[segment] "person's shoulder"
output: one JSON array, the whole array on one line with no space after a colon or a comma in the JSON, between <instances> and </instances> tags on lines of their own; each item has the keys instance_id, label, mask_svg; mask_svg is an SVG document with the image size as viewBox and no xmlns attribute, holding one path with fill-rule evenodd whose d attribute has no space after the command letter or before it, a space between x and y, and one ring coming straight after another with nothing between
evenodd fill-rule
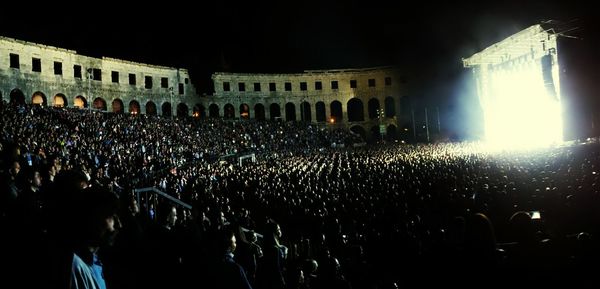
<instances>
[{"instance_id":1,"label":"person's shoulder","mask_svg":"<svg viewBox=\"0 0 600 289\"><path fill-rule=\"evenodd\" d=\"M73 271L81 271L87 269L89 267L82 258L75 253L73 253L72 261L72 265Z\"/></svg>"},{"instance_id":2,"label":"person's shoulder","mask_svg":"<svg viewBox=\"0 0 600 289\"><path fill-rule=\"evenodd\" d=\"M87 263L82 259L74 252L73 256L71 278L71 287L77 289L81 289L96 288L95 282L94 282L91 270Z\"/></svg>"}]
</instances>

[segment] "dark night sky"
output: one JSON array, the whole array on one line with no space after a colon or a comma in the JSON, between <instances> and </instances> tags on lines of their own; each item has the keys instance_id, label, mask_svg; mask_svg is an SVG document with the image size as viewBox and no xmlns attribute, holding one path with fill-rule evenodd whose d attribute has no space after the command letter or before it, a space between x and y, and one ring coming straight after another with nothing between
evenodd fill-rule
<instances>
[{"instance_id":1,"label":"dark night sky","mask_svg":"<svg viewBox=\"0 0 600 289\"><path fill-rule=\"evenodd\" d=\"M69 7L68 12L56 6L21 9L13 8L17 12L3 14L0 19L0 35L76 50L83 55L112 57L153 64L188 68L199 92L212 93L210 76L212 72L225 70L223 64L232 72L299 72L306 69L349 68L394 65L406 70L408 77L421 86L415 96L422 99L446 99L450 111L461 103L452 101L461 98L460 81L468 71L462 67L461 60L510 35L543 20L576 21L577 32L597 48L598 41L586 35L600 35L597 21L589 0L553 1L444 1L455 3L415 2L380 0L322 1L307 0L303 1L221 1L217 3L199 2L193 5L166 1L153 6L147 3L131 4L126 9L122 3L96 2L86 3L86 8Z\"/></svg>"}]
</instances>

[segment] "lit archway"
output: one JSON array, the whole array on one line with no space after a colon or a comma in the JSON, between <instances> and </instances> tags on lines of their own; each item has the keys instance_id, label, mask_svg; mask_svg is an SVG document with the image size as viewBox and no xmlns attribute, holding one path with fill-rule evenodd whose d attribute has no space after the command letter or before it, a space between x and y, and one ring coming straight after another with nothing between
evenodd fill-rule
<instances>
[{"instance_id":1,"label":"lit archway","mask_svg":"<svg viewBox=\"0 0 600 289\"><path fill-rule=\"evenodd\" d=\"M73 106L78 108L81 109L85 108L88 106L87 101L83 96L79 95L75 97L73 104Z\"/></svg>"},{"instance_id":2,"label":"lit archway","mask_svg":"<svg viewBox=\"0 0 600 289\"><path fill-rule=\"evenodd\" d=\"M336 122L341 122L343 119L342 105L340 101L334 100L330 105L330 117Z\"/></svg>"},{"instance_id":3,"label":"lit archway","mask_svg":"<svg viewBox=\"0 0 600 289\"><path fill-rule=\"evenodd\" d=\"M47 104L47 99L44 93L40 92L41 91L36 91L32 96L32 103L33 105L46 106Z\"/></svg>"},{"instance_id":4,"label":"lit archway","mask_svg":"<svg viewBox=\"0 0 600 289\"><path fill-rule=\"evenodd\" d=\"M131 100L129 104L129 113L133 115L137 115L141 113L140 108L139 102L135 100Z\"/></svg>"},{"instance_id":5,"label":"lit archway","mask_svg":"<svg viewBox=\"0 0 600 289\"><path fill-rule=\"evenodd\" d=\"M201 104L197 103L193 108L193 114L192 112L193 117L202 119L206 118L206 114L205 107Z\"/></svg>"},{"instance_id":6,"label":"lit archway","mask_svg":"<svg viewBox=\"0 0 600 289\"><path fill-rule=\"evenodd\" d=\"M65 95L61 93L59 93L55 95L53 99L53 106L56 107L67 107L68 105L67 99Z\"/></svg>"},{"instance_id":7,"label":"lit archway","mask_svg":"<svg viewBox=\"0 0 600 289\"><path fill-rule=\"evenodd\" d=\"M240 118L243 119L248 119L249 117L249 108L248 104L244 103L243 102L240 106Z\"/></svg>"}]
</instances>

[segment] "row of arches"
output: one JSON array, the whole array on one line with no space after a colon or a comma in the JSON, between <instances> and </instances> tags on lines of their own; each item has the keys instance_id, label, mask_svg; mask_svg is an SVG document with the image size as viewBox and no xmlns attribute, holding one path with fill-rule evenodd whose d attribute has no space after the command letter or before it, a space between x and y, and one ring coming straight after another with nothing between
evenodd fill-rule
<instances>
[{"instance_id":1,"label":"row of arches","mask_svg":"<svg viewBox=\"0 0 600 289\"><path fill-rule=\"evenodd\" d=\"M375 98L371 98L367 104L367 117L372 120L382 117L390 118L396 116L395 101L392 97L386 97L384 101L384 107L381 108L379 100ZM313 110L309 102L303 101L300 105L300 115L296 116L296 104L289 102L284 105L285 121L291 121L300 120L309 122L313 120ZM347 103L347 113L349 122L365 121L365 116L363 101L357 98L352 98ZM343 120L343 114L342 103L336 100L330 103L329 107L330 111L329 119L335 121L339 121ZM326 105L323 101L315 102L314 113L316 122L327 122ZM281 104L273 103L269 105L269 113L271 121L282 117ZM223 108L223 112L222 116L226 119L232 119L236 117L236 112L235 107L230 103L226 103ZM261 120L265 120L265 105L259 103L254 106L254 118ZM249 118L250 114L250 108L248 104L242 103L238 108L240 119ZM221 116L219 105L214 103L209 106L208 113L208 117L216 118ZM199 104L194 107L194 112L203 118L205 115L205 107Z\"/></svg>"},{"instance_id":2,"label":"row of arches","mask_svg":"<svg viewBox=\"0 0 600 289\"><path fill-rule=\"evenodd\" d=\"M21 105L26 104L25 96L21 90L17 89L13 89L10 94L10 104ZM39 91L32 94L31 103L35 105L48 106L48 100L45 94ZM68 99L64 94L58 93L53 97L52 106L57 107L65 107L69 106ZM92 108L104 111L108 111L108 106L106 100L101 97L96 97L92 103ZM126 108L122 100L118 98L112 101L111 104L112 112L117 113L125 113ZM133 100L128 103L127 112L134 114L141 114L141 107L139 101ZM74 98L73 103L73 107L82 108L88 108L88 103L85 97L79 95ZM158 115L157 105L152 101L148 101L145 105L145 110L147 115ZM187 116L189 115L189 107L184 103L179 103L177 107L176 115L180 117ZM172 109L171 107L171 103L166 102L161 105L161 111L163 116L171 116Z\"/></svg>"},{"instance_id":3,"label":"row of arches","mask_svg":"<svg viewBox=\"0 0 600 289\"><path fill-rule=\"evenodd\" d=\"M22 105L26 105L26 99L24 93L19 89L14 89L10 92L9 101L11 104ZM31 103L35 105L48 106L48 100L46 96L43 92L37 91L32 94L31 99ZM52 102L54 107L65 107L69 106L68 99L64 94L58 93L53 97ZM87 107L87 100L82 96L76 96L73 102L73 106L81 108Z\"/></svg>"},{"instance_id":4,"label":"row of arches","mask_svg":"<svg viewBox=\"0 0 600 289\"><path fill-rule=\"evenodd\" d=\"M338 122L343 120L342 102L335 100L329 104L329 118L326 114L326 104L322 101L316 102L313 109L307 100L300 103L299 115L297 115L296 104L291 102L286 103L284 107L285 121L292 121L298 120L312 122L314 111L315 122ZM390 118L396 116L395 100L391 97L386 97L382 108L379 99L375 98L368 99L366 117L362 99L352 98L347 103L347 121L352 122L364 121L367 117L371 120L383 117ZM122 100L117 98L111 102L112 113L122 113L126 111L132 114L141 114L141 104L135 100L129 101L127 108ZM272 103L269 107L269 116L270 120L282 119L282 109L279 103ZM266 106L258 102L253 109L253 118L260 120L266 120ZM25 97L22 91L18 89L13 89L10 94L10 103L25 104ZM31 104L47 106L48 100L44 93L37 91L31 97ZM58 93L52 98L54 107L65 107L69 106L67 97L63 93ZM236 118L236 108L228 102L223 108L222 116L226 119ZM93 100L92 108L104 111L108 111L107 101L99 97ZM243 102L238 109L239 113L238 117L242 119L250 118L250 106ZM203 118L207 116L205 107L201 104L196 104L192 110L193 116ZM158 106L152 101L148 101L145 105L145 111L147 115L158 115ZM181 117L189 116L189 107L184 103L179 103L176 109L176 116ZM86 98L80 95L74 98L72 106L80 108L87 108L88 104ZM221 116L219 105L213 103L209 106L208 117L216 118ZM163 116L171 116L172 108L170 102L164 102L160 108Z\"/></svg>"}]
</instances>

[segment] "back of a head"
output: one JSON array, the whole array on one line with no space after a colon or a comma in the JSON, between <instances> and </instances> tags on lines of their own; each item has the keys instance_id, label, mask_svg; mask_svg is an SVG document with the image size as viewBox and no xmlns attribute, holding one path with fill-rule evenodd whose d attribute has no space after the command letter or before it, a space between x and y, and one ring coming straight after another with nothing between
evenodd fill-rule
<instances>
[{"instance_id":1,"label":"back of a head","mask_svg":"<svg viewBox=\"0 0 600 289\"><path fill-rule=\"evenodd\" d=\"M35 173L39 171L33 167L25 166L20 169L20 170L16 178L16 184L18 188L22 190L26 190L30 185L31 181L34 179Z\"/></svg>"},{"instance_id":2,"label":"back of a head","mask_svg":"<svg viewBox=\"0 0 600 289\"><path fill-rule=\"evenodd\" d=\"M119 204L119 200L116 195L106 188L100 187L87 187L89 188L83 189L79 195L75 197L75 200L80 202L78 204L81 210L82 216L102 217L114 215L118 212Z\"/></svg>"},{"instance_id":3,"label":"back of a head","mask_svg":"<svg viewBox=\"0 0 600 289\"><path fill-rule=\"evenodd\" d=\"M272 221L271 221L266 224L266 231L264 235L264 244L269 246L274 245L279 245L279 239L278 241L279 235L278 237L279 226L276 222Z\"/></svg>"},{"instance_id":4,"label":"back of a head","mask_svg":"<svg viewBox=\"0 0 600 289\"><path fill-rule=\"evenodd\" d=\"M79 199L83 189L82 182L83 176L72 170L61 171L56 175L53 183L51 183L46 195L47 201L48 219L44 221L48 222L50 233L58 237L67 234L71 235L76 234L72 229L79 217L79 210L75 209L79 204Z\"/></svg>"},{"instance_id":5,"label":"back of a head","mask_svg":"<svg viewBox=\"0 0 600 289\"><path fill-rule=\"evenodd\" d=\"M246 234L243 229L239 224L230 224L229 227L231 227L234 232L236 239L238 243L248 243L248 241L246 237Z\"/></svg>"},{"instance_id":6,"label":"back of a head","mask_svg":"<svg viewBox=\"0 0 600 289\"><path fill-rule=\"evenodd\" d=\"M513 214L510 218L509 222L511 230L514 240L521 243L529 243L534 242L536 238L535 234L535 230L531 216L526 212L520 211Z\"/></svg>"},{"instance_id":7,"label":"back of a head","mask_svg":"<svg viewBox=\"0 0 600 289\"><path fill-rule=\"evenodd\" d=\"M56 191L63 196L71 197L76 194L80 191L87 187L87 178L83 172L75 170L67 170L65 171L61 171L55 176L54 181Z\"/></svg>"},{"instance_id":8,"label":"back of a head","mask_svg":"<svg viewBox=\"0 0 600 289\"><path fill-rule=\"evenodd\" d=\"M302 265L303 265L303 270L307 275L316 274L316 273L319 268L318 263L316 260L312 259L306 259Z\"/></svg>"},{"instance_id":9,"label":"back of a head","mask_svg":"<svg viewBox=\"0 0 600 289\"><path fill-rule=\"evenodd\" d=\"M481 213L477 213L472 215L468 217L465 230L465 244L469 250L482 251L491 251L495 250L496 246L496 240L494 230L491 222L487 216Z\"/></svg>"},{"instance_id":10,"label":"back of a head","mask_svg":"<svg viewBox=\"0 0 600 289\"><path fill-rule=\"evenodd\" d=\"M101 231L107 219L117 215L119 208L119 200L116 195L105 188L97 187L88 187L72 197L73 214L73 230L76 230L75 237L77 241L89 243L86 245L97 245L96 242L101 242L102 235Z\"/></svg>"},{"instance_id":11,"label":"back of a head","mask_svg":"<svg viewBox=\"0 0 600 289\"><path fill-rule=\"evenodd\" d=\"M227 227L223 227L217 234L217 240L216 238L217 244L217 250L218 250L220 254L225 253L232 253L234 252L236 247L236 243L234 231L231 228Z\"/></svg>"}]
</instances>

